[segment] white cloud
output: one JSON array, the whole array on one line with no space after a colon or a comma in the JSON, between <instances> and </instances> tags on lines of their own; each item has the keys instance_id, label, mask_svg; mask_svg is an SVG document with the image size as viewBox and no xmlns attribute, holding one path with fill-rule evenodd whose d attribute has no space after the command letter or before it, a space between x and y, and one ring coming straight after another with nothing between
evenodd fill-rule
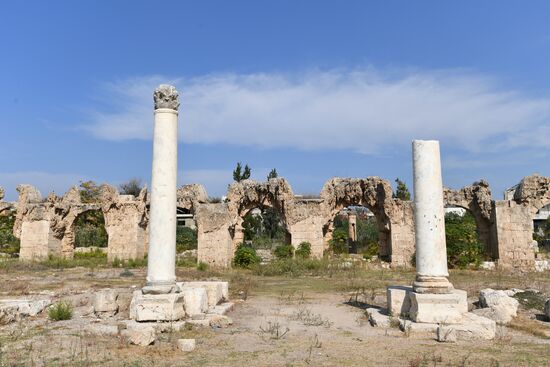
<instances>
[{"instance_id":1,"label":"white cloud","mask_svg":"<svg viewBox=\"0 0 550 367\"><path fill-rule=\"evenodd\" d=\"M65 173L53 173L34 171L26 171L24 172L16 172L0 173L0 186L4 187L6 191L6 196L5 200L10 201L16 201L18 196L16 189L17 185L22 184L29 184L38 188L44 198L53 190L58 195L63 195L72 185L78 185L80 180L88 180L89 178L77 174Z\"/></svg>"},{"instance_id":2,"label":"white cloud","mask_svg":"<svg viewBox=\"0 0 550 367\"><path fill-rule=\"evenodd\" d=\"M513 90L505 89L490 78L461 71L410 71L397 73L366 69L351 71L347 70L315 71L299 75L270 73L209 75L187 79L171 79L181 93L180 124L180 140L185 142L213 144L222 143L262 147L292 147L302 149L346 149L366 153L378 152L385 147L409 145L412 139L435 138L454 147L472 152L491 150L496 151L528 146L545 148L549 147L550 98L532 98ZM125 80L107 85L103 97L111 99L115 112L99 112L89 117L91 122L82 127L99 138L113 140L136 139L149 139L152 133L152 92L155 86L168 80L158 76Z\"/></svg>"}]
</instances>

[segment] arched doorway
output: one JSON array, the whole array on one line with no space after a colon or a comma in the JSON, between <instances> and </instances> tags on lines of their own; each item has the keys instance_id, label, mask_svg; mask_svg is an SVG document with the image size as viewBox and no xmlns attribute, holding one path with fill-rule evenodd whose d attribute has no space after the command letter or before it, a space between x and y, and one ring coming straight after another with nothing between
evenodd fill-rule
<instances>
[{"instance_id":1,"label":"arched doorway","mask_svg":"<svg viewBox=\"0 0 550 367\"><path fill-rule=\"evenodd\" d=\"M333 253L342 253L361 254L366 258L371 259L379 255L379 231L376 218L372 212L365 206L357 206L353 205L344 208L336 214L331 223L327 225L325 230L328 231L330 226L330 236L332 237L327 239L329 243L330 249Z\"/></svg>"},{"instance_id":2,"label":"arched doorway","mask_svg":"<svg viewBox=\"0 0 550 367\"><path fill-rule=\"evenodd\" d=\"M94 254L101 257L106 256L106 251L108 244L108 234L105 227L105 219L102 210L99 209L85 210L76 217L72 225L71 233L74 234L74 251L75 257L84 256L91 256L88 254Z\"/></svg>"},{"instance_id":3,"label":"arched doorway","mask_svg":"<svg viewBox=\"0 0 550 367\"><path fill-rule=\"evenodd\" d=\"M191 250L197 250L197 227L195 218L193 213L190 209L179 207L177 207L177 211L176 216L177 220L176 235L176 252L179 254Z\"/></svg>"}]
</instances>

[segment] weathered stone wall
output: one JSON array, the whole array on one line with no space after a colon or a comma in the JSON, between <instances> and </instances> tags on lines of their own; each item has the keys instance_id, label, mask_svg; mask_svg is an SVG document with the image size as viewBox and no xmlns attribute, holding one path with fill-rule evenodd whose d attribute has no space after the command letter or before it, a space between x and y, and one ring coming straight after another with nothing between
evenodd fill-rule
<instances>
[{"instance_id":1,"label":"weathered stone wall","mask_svg":"<svg viewBox=\"0 0 550 367\"><path fill-rule=\"evenodd\" d=\"M492 219L494 223L491 234L495 247L499 265L529 270L533 269L535 260L535 250L533 244L533 219L538 210L544 206L550 204L550 178L538 175L532 175L524 178L516 187L512 200L497 201L493 202L493 207Z\"/></svg>"},{"instance_id":2,"label":"weathered stone wall","mask_svg":"<svg viewBox=\"0 0 550 367\"><path fill-rule=\"evenodd\" d=\"M230 225L233 219L230 214L227 203L201 203L196 206L195 215L197 226L198 246L197 253L198 261L203 262L213 267L219 267L223 268L230 267L233 256L233 247L230 232Z\"/></svg>"},{"instance_id":3,"label":"weathered stone wall","mask_svg":"<svg viewBox=\"0 0 550 367\"><path fill-rule=\"evenodd\" d=\"M137 198L132 195L120 195L113 187L108 190L104 190L102 202L104 203L102 207L105 220L105 225L108 236L107 256L110 262L116 258L124 260L129 259L143 259L147 251L147 243L148 239L147 232L148 217L147 204L148 197L146 188L142 189Z\"/></svg>"},{"instance_id":4,"label":"weathered stone wall","mask_svg":"<svg viewBox=\"0 0 550 367\"><path fill-rule=\"evenodd\" d=\"M498 259L498 264L506 268L534 269L535 253L533 246L533 217L530 208L527 206L519 204L512 200L508 201L495 201L493 204L493 210L494 234L493 241L497 244L496 249L496 259Z\"/></svg>"},{"instance_id":5,"label":"weathered stone wall","mask_svg":"<svg viewBox=\"0 0 550 367\"><path fill-rule=\"evenodd\" d=\"M368 207L375 215L379 233L379 256L395 266L408 266L415 250L413 204L393 197L389 181L376 177L362 178L334 178L325 183L319 199L296 198L287 180L280 178L259 182L248 180L231 184L228 190L227 200L223 203L209 204L206 190L200 185L187 185L178 189L177 205L195 214L198 233L198 260L217 267L227 267L231 265L236 244L243 241L242 219L250 209L271 207L278 210L294 247L305 241L311 244L313 257L321 257L328 246L328 242L332 237L332 223L335 216L344 207L355 205ZM21 239L21 259L42 259L50 255L71 257L74 251L74 223L79 215L90 210L102 210L109 239L108 246L109 259L143 258L147 251L147 191L143 190L137 198L119 194L115 188L107 185L102 186L101 200L97 203L81 203L78 188L74 187L61 197L50 194L45 200L33 186L20 185L16 210L15 235ZM489 254L504 266L531 270L534 266L535 252L532 245L533 217L540 208L550 203L550 178L537 175L524 177L513 194L513 200L493 201L488 183L481 181L457 190L444 189L445 204L466 208L474 215L480 239L486 246ZM3 201L3 190L0 190L0 211L12 205Z\"/></svg>"},{"instance_id":6,"label":"weathered stone wall","mask_svg":"<svg viewBox=\"0 0 550 367\"><path fill-rule=\"evenodd\" d=\"M75 240L75 223L79 215L92 210L102 210L105 220L105 227L108 234L108 256L111 261L116 257L120 259L143 258L146 252L146 237L145 233L147 224L146 196L146 189L142 191L138 198L126 195L119 195L116 189L107 185L101 186L101 200L97 203L81 203L78 187L73 187L61 198L51 193L46 200L42 200L39 191L30 185L20 185L18 189L19 195L14 233L21 240L20 260L35 260L44 259L51 255L72 258L74 254Z\"/></svg>"},{"instance_id":7,"label":"weathered stone wall","mask_svg":"<svg viewBox=\"0 0 550 367\"><path fill-rule=\"evenodd\" d=\"M291 237L291 243L296 250L301 242L309 242L311 246L311 256L317 258L321 258L326 248L323 232L323 228L326 223L326 218L323 212L322 204L320 200L297 200L289 209L288 217L291 218L289 225L289 230Z\"/></svg>"}]
</instances>

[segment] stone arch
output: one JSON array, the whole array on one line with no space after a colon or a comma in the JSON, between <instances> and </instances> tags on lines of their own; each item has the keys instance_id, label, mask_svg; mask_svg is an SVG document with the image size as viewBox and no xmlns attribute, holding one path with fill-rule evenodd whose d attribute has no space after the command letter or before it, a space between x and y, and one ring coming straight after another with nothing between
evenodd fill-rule
<instances>
[{"instance_id":1,"label":"stone arch","mask_svg":"<svg viewBox=\"0 0 550 367\"><path fill-rule=\"evenodd\" d=\"M406 202L392 197L393 192L389 181L376 177L369 177L365 178L334 178L325 183L321 195L325 216L324 228L327 233L330 229L331 222L336 214L343 208L353 205L363 206L369 209L375 216L379 235L379 257L387 261L391 261L393 265L407 266L414 251L414 236L412 220L407 220L406 216L412 216L412 206L410 202Z\"/></svg>"},{"instance_id":2,"label":"stone arch","mask_svg":"<svg viewBox=\"0 0 550 367\"><path fill-rule=\"evenodd\" d=\"M466 210L472 214L476 223L476 231L481 242L484 245L486 254L495 258L495 246L492 241L491 237L492 217L492 197L489 185L486 181L482 180L457 190L453 190L448 188L444 188L444 204L446 207L451 206L462 208Z\"/></svg>"},{"instance_id":3,"label":"stone arch","mask_svg":"<svg viewBox=\"0 0 550 367\"><path fill-rule=\"evenodd\" d=\"M287 233L291 242L291 234L288 217L288 212L294 201L294 195L290 186L284 178L275 178L265 182L260 182L252 180L246 180L232 183L229 187L227 197L227 201L229 212L232 218L232 222L230 225L230 234L232 238L233 250L236 248L237 244L244 240L244 235L242 223L246 214L256 208L263 210L267 208L272 208L276 210L280 216L283 224L283 228Z\"/></svg>"}]
</instances>

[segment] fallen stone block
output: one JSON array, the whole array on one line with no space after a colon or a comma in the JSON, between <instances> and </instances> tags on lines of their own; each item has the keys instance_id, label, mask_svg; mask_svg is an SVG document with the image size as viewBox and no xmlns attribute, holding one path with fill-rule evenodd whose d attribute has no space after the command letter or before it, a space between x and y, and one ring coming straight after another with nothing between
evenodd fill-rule
<instances>
[{"instance_id":1,"label":"fallen stone block","mask_svg":"<svg viewBox=\"0 0 550 367\"><path fill-rule=\"evenodd\" d=\"M126 338L132 344L143 346L147 346L151 344L155 341L156 337L156 332L154 326L146 326L142 328L129 328L121 331L121 335Z\"/></svg>"},{"instance_id":2,"label":"fallen stone block","mask_svg":"<svg viewBox=\"0 0 550 367\"><path fill-rule=\"evenodd\" d=\"M234 303L230 302L226 302L209 308L207 313L209 314L213 314L224 315L231 311L234 307Z\"/></svg>"},{"instance_id":3,"label":"fallen stone block","mask_svg":"<svg viewBox=\"0 0 550 367\"><path fill-rule=\"evenodd\" d=\"M440 325L437 332L437 340L441 342L455 342L458 340L491 340L495 338L496 332L496 325L495 321L477 315L472 313L465 313L460 323L449 325Z\"/></svg>"},{"instance_id":4,"label":"fallen stone block","mask_svg":"<svg viewBox=\"0 0 550 367\"><path fill-rule=\"evenodd\" d=\"M181 293L157 294L143 294L140 289L134 292L134 293L130 307L130 318L139 321L175 321L183 319L185 316L184 305L184 295Z\"/></svg>"},{"instance_id":5,"label":"fallen stone block","mask_svg":"<svg viewBox=\"0 0 550 367\"><path fill-rule=\"evenodd\" d=\"M374 327L382 327L387 328L391 327L391 317L384 313L382 309L378 308L367 308L366 312L368 316L369 323Z\"/></svg>"},{"instance_id":6,"label":"fallen stone block","mask_svg":"<svg viewBox=\"0 0 550 367\"><path fill-rule=\"evenodd\" d=\"M196 342L195 339L180 339L177 341L178 349L180 349L181 351L188 352L192 351L194 350L196 346Z\"/></svg>"},{"instance_id":7,"label":"fallen stone block","mask_svg":"<svg viewBox=\"0 0 550 367\"><path fill-rule=\"evenodd\" d=\"M454 289L451 293L443 294L437 294L409 292L409 296L411 301L411 306L409 314L411 320L417 323L455 323L460 321L464 313L468 312L467 294L466 291Z\"/></svg>"},{"instance_id":8,"label":"fallen stone block","mask_svg":"<svg viewBox=\"0 0 550 367\"><path fill-rule=\"evenodd\" d=\"M209 326L213 327L222 328L226 328L231 325L233 324L233 323L232 319L226 316L220 315L207 315L206 320L210 321L209 322Z\"/></svg>"},{"instance_id":9,"label":"fallen stone block","mask_svg":"<svg viewBox=\"0 0 550 367\"><path fill-rule=\"evenodd\" d=\"M495 290L488 288L480 291L479 300L481 307L490 307L500 305L508 306L517 310L519 303L516 299L512 298L507 291L503 290Z\"/></svg>"},{"instance_id":10,"label":"fallen stone block","mask_svg":"<svg viewBox=\"0 0 550 367\"><path fill-rule=\"evenodd\" d=\"M411 303L409 293L413 291L412 287L404 286L389 286L387 289L387 302L388 310L389 314L397 317L402 316L406 316L410 313Z\"/></svg>"},{"instance_id":11,"label":"fallen stone block","mask_svg":"<svg viewBox=\"0 0 550 367\"><path fill-rule=\"evenodd\" d=\"M208 310L208 300L207 293L205 289L201 287L193 287L183 286L181 289L181 293L183 297L184 303L185 313L190 316L206 313Z\"/></svg>"},{"instance_id":12,"label":"fallen stone block","mask_svg":"<svg viewBox=\"0 0 550 367\"><path fill-rule=\"evenodd\" d=\"M25 299L12 299L0 300L0 326L12 322L17 321L23 316L35 316L44 310L48 306L51 304L51 299L37 299L33 300Z\"/></svg>"},{"instance_id":13,"label":"fallen stone block","mask_svg":"<svg viewBox=\"0 0 550 367\"><path fill-rule=\"evenodd\" d=\"M194 281L196 282L191 282L177 283L181 290L182 287L189 287L193 288L196 287L200 287L204 288L207 292L208 302L208 306L212 307L216 305L225 300L226 302L228 299L228 282L216 281Z\"/></svg>"},{"instance_id":14,"label":"fallen stone block","mask_svg":"<svg viewBox=\"0 0 550 367\"><path fill-rule=\"evenodd\" d=\"M114 315L118 310L117 297L118 299L118 291L111 289L104 289L95 293L93 302L94 312L99 313L110 313Z\"/></svg>"},{"instance_id":15,"label":"fallen stone block","mask_svg":"<svg viewBox=\"0 0 550 367\"><path fill-rule=\"evenodd\" d=\"M436 338L439 325L435 323L420 323L409 320L399 319L399 326L400 330L404 332L408 336L416 336L425 337Z\"/></svg>"},{"instance_id":16,"label":"fallen stone block","mask_svg":"<svg viewBox=\"0 0 550 367\"><path fill-rule=\"evenodd\" d=\"M517 316L517 310L519 306L519 302L514 298L510 297L523 290L516 289L504 291L504 290L484 289L480 291L479 303L483 308L472 311L477 315L488 318L500 324L507 324L511 321L513 317Z\"/></svg>"}]
</instances>

